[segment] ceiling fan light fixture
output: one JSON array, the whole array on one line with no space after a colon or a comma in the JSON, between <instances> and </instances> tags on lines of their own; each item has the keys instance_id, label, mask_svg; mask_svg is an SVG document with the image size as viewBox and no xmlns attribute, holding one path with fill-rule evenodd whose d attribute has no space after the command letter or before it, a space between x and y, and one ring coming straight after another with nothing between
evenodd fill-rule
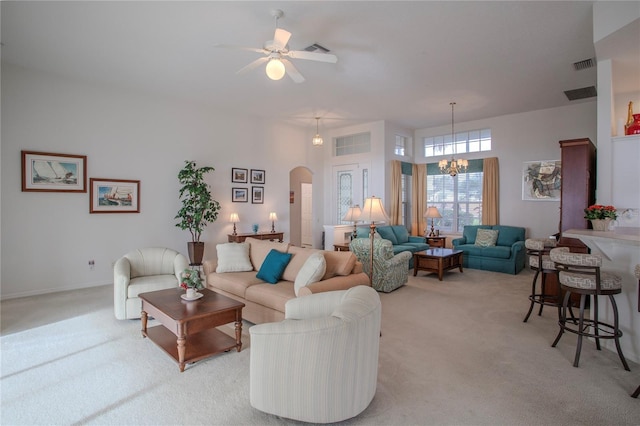
<instances>
[{"instance_id":1,"label":"ceiling fan light fixture","mask_svg":"<svg viewBox=\"0 0 640 426\"><path fill-rule=\"evenodd\" d=\"M319 117L315 117L316 119L316 134L312 139L312 145L315 146L322 146L323 144L323 139L319 134L319 126L318 128Z\"/></svg>"},{"instance_id":2,"label":"ceiling fan light fixture","mask_svg":"<svg viewBox=\"0 0 640 426\"><path fill-rule=\"evenodd\" d=\"M268 77L272 80L279 80L283 78L285 74L285 67L283 63L277 58L273 58L269 60L266 66L266 73Z\"/></svg>"}]
</instances>

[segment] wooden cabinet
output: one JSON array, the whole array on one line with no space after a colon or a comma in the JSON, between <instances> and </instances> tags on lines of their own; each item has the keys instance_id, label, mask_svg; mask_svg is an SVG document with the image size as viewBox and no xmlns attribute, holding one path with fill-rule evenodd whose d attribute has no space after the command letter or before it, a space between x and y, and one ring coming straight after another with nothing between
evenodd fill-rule
<instances>
[{"instance_id":1,"label":"wooden cabinet","mask_svg":"<svg viewBox=\"0 0 640 426\"><path fill-rule=\"evenodd\" d=\"M244 242L246 238L254 238L262 240L278 241L281 242L283 241L283 232L271 232L267 233L259 233L235 234L237 235L228 234L228 242L235 242L240 243Z\"/></svg>"}]
</instances>

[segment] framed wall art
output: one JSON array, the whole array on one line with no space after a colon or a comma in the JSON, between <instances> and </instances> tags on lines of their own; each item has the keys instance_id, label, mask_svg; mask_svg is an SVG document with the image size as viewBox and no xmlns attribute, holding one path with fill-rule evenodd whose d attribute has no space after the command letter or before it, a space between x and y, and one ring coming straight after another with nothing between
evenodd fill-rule
<instances>
[{"instance_id":1,"label":"framed wall art","mask_svg":"<svg viewBox=\"0 0 640 426\"><path fill-rule=\"evenodd\" d=\"M255 204L263 204L264 202L264 187L254 186L252 188L252 203Z\"/></svg>"},{"instance_id":2,"label":"framed wall art","mask_svg":"<svg viewBox=\"0 0 640 426\"><path fill-rule=\"evenodd\" d=\"M232 202L248 202L248 189L246 188L232 188Z\"/></svg>"},{"instance_id":3,"label":"framed wall art","mask_svg":"<svg viewBox=\"0 0 640 426\"><path fill-rule=\"evenodd\" d=\"M248 183L248 171L247 169L239 168L232 168L232 183Z\"/></svg>"},{"instance_id":4,"label":"framed wall art","mask_svg":"<svg viewBox=\"0 0 640 426\"><path fill-rule=\"evenodd\" d=\"M264 184L265 182L265 170L251 169L251 183L254 184Z\"/></svg>"},{"instance_id":5,"label":"framed wall art","mask_svg":"<svg viewBox=\"0 0 640 426\"><path fill-rule=\"evenodd\" d=\"M522 176L522 199L528 201L560 201L561 179L561 160L551 160L549 161L536 161L524 162Z\"/></svg>"},{"instance_id":6,"label":"framed wall art","mask_svg":"<svg viewBox=\"0 0 640 426\"><path fill-rule=\"evenodd\" d=\"M90 178L90 213L140 213L140 180L134 180L106 179L98 178Z\"/></svg>"},{"instance_id":7,"label":"framed wall art","mask_svg":"<svg viewBox=\"0 0 640 426\"><path fill-rule=\"evenodd\" d=\"M47 192L87 192L86 185L86 171L87 157L83 155L62 154L28 151L21 151L22 159L22 191Z\"/></svg>"}]
</instances>

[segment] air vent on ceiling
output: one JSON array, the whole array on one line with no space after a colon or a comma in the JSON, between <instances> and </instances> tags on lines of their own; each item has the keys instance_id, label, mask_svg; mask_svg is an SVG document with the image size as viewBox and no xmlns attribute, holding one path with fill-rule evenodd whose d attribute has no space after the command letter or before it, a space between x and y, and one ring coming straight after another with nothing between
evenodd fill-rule
<instances>
[{"instance_id":1,"label":"air vent on ceiling","mask_svg":"<svg viewBox=\"0 0 640 426\"><path fill-rule=\"evenodd\" d=\"M584 60L573 63L574 68L577 72L578 71L594 67L595 65L593 58L589 58Z\"/></svg>"},{"instance_id":2,"label":"air vent on ceiling","mask_svg":"<svg viewBox=\"0 0 640 426\"><path fill-rule=\"evenodd\" d=\"M564 91L565 94L570 101L578 100L580 99L584 99L597 96L597 94L595 86L591 86L572 90Z\"/></svg>"},{"instance_id":3,"label":"air vent on ceiling","mask_svg":"<svg viewBox=\"0 0 640 426\"><path fill-rule=\"evenodd\" d=\"M326 53L330 52L330 50L316 43L313 44L305 48L304 47L304 51L315 52L319 52Z\"/></svg>"}]
</instances>

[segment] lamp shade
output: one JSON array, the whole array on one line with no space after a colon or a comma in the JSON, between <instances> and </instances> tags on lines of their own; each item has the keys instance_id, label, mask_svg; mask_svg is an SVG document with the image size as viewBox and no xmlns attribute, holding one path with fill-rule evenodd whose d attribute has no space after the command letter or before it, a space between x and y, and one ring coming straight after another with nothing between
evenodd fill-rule
<instances>
[{"instance_id":1,"label":"lamp shade","mask_svg":"<svg viewBox=\"0 0 640 426\"><path fill-rule=\"evenodd\" d=\"M285 66L279 59L275 58L274 59L270 59L266 66L266 73L269 78L273 80L279 80L283 78L285 74Z\"/></svg>"},{"instance_id":2,"label":"lamp shade","mask_svg":"<svg viewBox=\"0 0 640 426\"><path fill-rule=\"evenodd\" d=\"M430 207L428 207L423 216L426 218L442 218L441 214L440 213L436 207L432 206Z\"/></svg>"},{"instance_id":3,"label":"lamp shade","mask_svg":"<svg viewBox=\"0 0 640 426\"><path fill-rule=\"evenodd\" d=\"M350 207L345 215L342 219L344 221L353 222L357 222L360 218L362 211L359 205L355 205L351 207Z\"/></svg>"},{"instance_id":4,"label":"lamp shade","mask_svg":"<svg viewBox=\"0 0 640 426\"><path fill-rule=\"evenodd\" d=\"M231 213L229 221L232 223L238 223L239 221L239 217L237 213Z\"/></svg>"},{"instance_id":5,"label":"lamp shade","mask_svg":"<svg viewBox=\"0 0 640 426\"><path fill-rule=\"evenodd\" d=\"M365 202L360 219L365 222L373 222L371 223L387 221L388 217L384 209L384 207L380 198L373 196L366 199Z\"/></svg>"},{"instance_id":6,"label":"lamp shade","mask_svg":"<svg viewBox=\"0 0 640 426\"><path fill-rule=\"evenodd\" d=\"M269 220L272 221L276 221L278 220L277 215L275 212L271 212L269 215Z\"/></svg>"}]
</instances>

